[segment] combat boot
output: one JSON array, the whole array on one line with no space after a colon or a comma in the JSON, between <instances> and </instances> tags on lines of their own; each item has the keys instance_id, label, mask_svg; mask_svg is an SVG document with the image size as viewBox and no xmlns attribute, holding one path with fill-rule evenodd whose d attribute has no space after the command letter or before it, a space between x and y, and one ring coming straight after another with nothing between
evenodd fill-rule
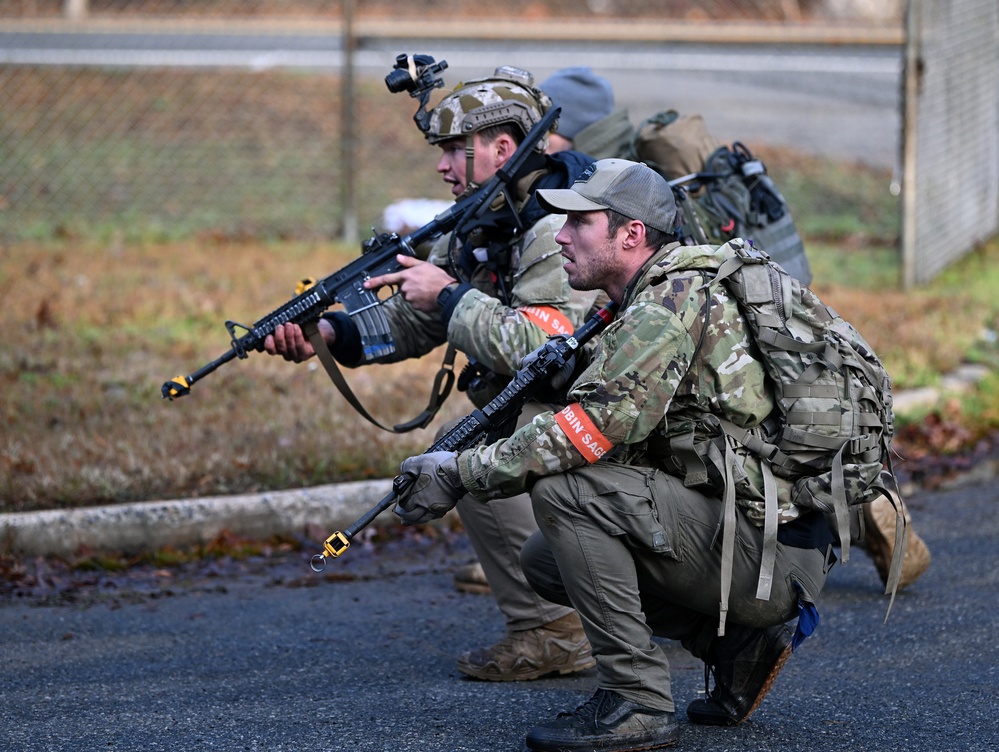
<instances>
[{"instance_id":1,"label":"combat boot","mask_svg":"<svg viewBox=\"0 0 999 752\"><path fill-rule=\"evenodd\" d=\"M590 645L584 633L578 615L574 612L537 628L511 632L496 644L460 655L457 660L457 669L462 673L477 679L489 681L528 681L552 674L566 675L587 669L595 665Z\"/></svg>"},{"instance_id":2,"label":"combat boot","mask_svg":"<svg viewBox=\"0 0 999 752\"><path fill-rule=\"evenodd\" d=\"M895 544L896 522L896 510L886 497L880 496L873 501L863 505L864 537L861 546L873 560L883 584L887 585L890 567ZM898 585L899 589L904 588L916 581L927 570L931 559L929 550L925 543L913 529L908 510L900 496L890 491L894 501L901 511L906 522L907 535L900 579Z\"/></svg>"},{"instance_id":3,"label":"combat boot","mask_svg":"<svg viewBox=\"0 0 999 752\"><path fill-rule=\"evenodd\" d=\"M716 638L708 651L705 670L706 698L693 701L686 709L690 722L705 725L731 726L742 723L754 712L767 694L791 653L792 630L786 625L763 628L751 628L729 623L725 636ZM716 684L713 689L708 686L711 673Z\"/></svg>"},{"instance_id":4,"label":"combat boot","mask_svg":"<svg viewBox=\"0 0 999 752\"><path fill-rule=\"evenodd\" d=\"M610 690L598 689L590 699L571 712L558 714L555 720L538 726L531 730L526 739L528 749L538 752L622 752L658 749L676 744L679 737L679 728L673 712L646 707L630 701Z\"/></svg>"}]
</instances>

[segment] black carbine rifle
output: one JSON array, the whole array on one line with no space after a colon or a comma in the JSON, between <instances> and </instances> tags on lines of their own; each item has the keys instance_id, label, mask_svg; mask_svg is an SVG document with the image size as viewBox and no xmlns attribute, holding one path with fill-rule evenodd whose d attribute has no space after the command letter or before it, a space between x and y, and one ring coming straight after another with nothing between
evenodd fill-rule
<instances>
[{"instance_id":1,"label":"black carbine rifle","mask_svg":"<svg viewBox=\"0 0 999 752\"><path fill-rule=\"evenodd\" d=\"M380 307L381 301L375 291L363 288L363 283L369 278L398 271L403 268L396 258L401 254L415 257L414 248L463 226L488 210L502 193L509 203L515 177L538 143L550 129L559 115L560 109L552 106L531 130L515 152L496 174L473 193L460 200L422 227L402 237L394 233L377 235L364 244L362 255L341 269L320 280L249 327L229 320L224 323L231 337L231 348L222 355L189 375L182 375L164 383L161 389L162 397L171 400L188 394L192 385L234 358L247 359L249 352L262 351L265 339L280 325L290 323L305 325L315 321L332 305L340 303L358 326L366 359L389 354L395 350L387 318ZM237 338L237 329L246 332Z\"/></svg>"},{"instance_id":2,"label":"black carbine rifle","mask_svg":"<svg viewBox=\"0 0 999 752\"><path fill-rule=\"evenodd\" d=\"M535 352L537 356L521 368L501 393L482 408L473 411L434 443L424 454L440 451L458 452L471 448L491 434L501 434L519 415L525 404L557 374L583 346L611 322L617 309L617 303L611 302L598 311L570 336L551 338ZM380 502L343 531L335 531L323 544L324 553L312 556L311 568L318 573L325 568L327 555L336 558L346 551L355 535L368 525L382 512L389 508L414 480L409 476L401 474L393 480L392 489Z\"/></svg>"}]
</instances>

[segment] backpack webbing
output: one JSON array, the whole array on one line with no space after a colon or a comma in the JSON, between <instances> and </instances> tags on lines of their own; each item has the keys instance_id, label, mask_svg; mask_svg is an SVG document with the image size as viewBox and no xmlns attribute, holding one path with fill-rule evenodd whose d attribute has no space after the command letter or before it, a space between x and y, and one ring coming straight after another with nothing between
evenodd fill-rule
<instances>
[{"instance_id":1,"label":"backpack webbing","mask_svg":"<svg viewBox=\"0 0 999 752\"><path fill-rule=\"evenodd\" d=\"M697 462L684 458L689 486L703 475L704 463L713 463L718 474L724 479L722 541L722 596L719 632L723 634L733 565L735 490L732 482L736 445L743 446L759 459L764 478L764 543L757 597L766 600L770 595L777 547L778 491L775 477L793 481L790 500L799 507L821 511L839 540L843 562L849 559L851 509L884 494L895 507L885 483L894 483L890 454L893 420L890 379L872 348L853 327L783 269L740 238L718 248L719 269L703 288L710 299L712 286L720 284L739 305L774 390L775 408L768 431L750 431L711 415L705 420L717 423L716 439L694 447ZM896 543L886 589L894 601L905 550L906 524L900 508L896 507Z\"/></svg>"}]
</instances>

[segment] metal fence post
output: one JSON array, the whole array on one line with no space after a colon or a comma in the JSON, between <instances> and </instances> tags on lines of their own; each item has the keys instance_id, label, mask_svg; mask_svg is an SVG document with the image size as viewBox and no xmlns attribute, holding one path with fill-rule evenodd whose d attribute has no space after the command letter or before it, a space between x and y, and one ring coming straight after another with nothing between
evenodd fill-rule
<instances>
[{"instance_id":1,"label":"metal fence post","mask_svg":"<svg viewBox=\"0 0 999 752\"><path fill-rule=\"evenodd\" d=\"M75 20L85 18L88 14L88 10L89 0L65 0L63 8L65 17L71 20Z\"/></svg>"},{"instance_id":2,"label":"metal fence post","mask_svg":"<svg viewBox=\"0 0 999 752\"><path fill-rule=\"evenodd\" d=\"M916 207L917 189L916 172L917 114L920 54L919 50L921 38L917 24L921 15L917 6L922 0L908 0L905 19L905 46L903 80L901 215L901 255L903 288L910 289L916 285Z\"/></svg>"},{"instance_id":3,"label":"metal fence post","mask_svg":"<svg viewBox=\"0 0 999 752\"><path fill-rule=\"evenodd\" d=\"M355 183L355 171L354 158L355 150L354 109L354 55L356 44L354 33L354 12L355 0L343 0L343 21L342 42L343 60L341 89L342 93L341 128L341 180L342 240L346 243L352 244L357 241L358 229Z\"/></svg>"}]
</instances>

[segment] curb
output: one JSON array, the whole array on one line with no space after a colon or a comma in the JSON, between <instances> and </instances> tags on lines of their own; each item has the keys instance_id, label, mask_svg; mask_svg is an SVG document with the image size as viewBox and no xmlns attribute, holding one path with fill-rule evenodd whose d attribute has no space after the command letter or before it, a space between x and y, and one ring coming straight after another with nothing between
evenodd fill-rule
<instances>
[{"instance_id":1,"label":"curb","mask_svg":"<svg viewBox=\"0 0 999 752\"><path fill-rule=\"evenodd\" d=\"M155 501L64 510L0 514L0 550L27 556L71 556L83 549L132 553L151 551L170 546L183 546L208 543L224 530L241 537L263 539L278 535L299 535L308 529L318 529L323 537L349 526L371 509L391 491L392 479L335 484L288 491L276 491L257 494L167 501ZM457 519L456 512L451 512L438 523L448 524ZM385 520L395 519L386 511Z\"/></svg>"},{"instance_id":2,"label":"curb","mask_svg":"<svg viewBox=\"0 0 999 752\"><path fill-rule=\"evenodd\" d=\"M264 539L277 535L301 535L304 531L319 528L324 536L350 526L391 491L391 479L334 484L286 491L275 491L256 494L167 501L155 501L74 509L0 514L0 550L27 556L72 556L82 549L135 553L155 550L169 546L182 546L208 543L224 530L246 538ZM967 365L942 380L940 386L903 392L893 396L896 415L933 407L943 395L966 391L989 372L986 367ZM453 510L435 524L451 524L459 519ZM387 511L384 519L396 521Z\"/></svg>"}]
</instances>

